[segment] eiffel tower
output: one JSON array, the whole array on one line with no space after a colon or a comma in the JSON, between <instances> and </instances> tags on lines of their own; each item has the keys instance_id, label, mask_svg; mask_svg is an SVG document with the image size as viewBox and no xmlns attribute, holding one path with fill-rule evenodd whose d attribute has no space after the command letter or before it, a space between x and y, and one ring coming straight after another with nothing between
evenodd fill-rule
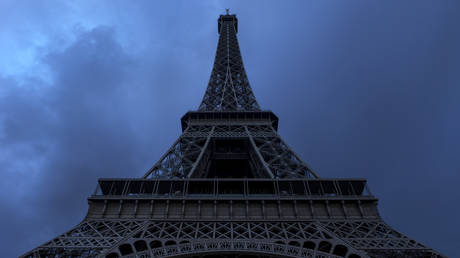
<instances>
[{"instance_id":1,"label":"eiffel tower","mask_svg":"<svg viewBox=\"0 0 460 258\"><path fill-rule=\"evenodd\" d=\"M365 179L354 178L350 179L322 178L299 157L283 140L277 132L278 118L273 112L261 109L252 91L244 68L237 38L238 22L236 15L229 14L227 9L227 14L218 17L219 40L213 68L207 88L198 110L188 112L181 118L182 134L172 146L142 178L99 179L96 191L88 198L89 208L86 216L82 222L67 232L26 253L22 257L225 257L346 257L444 257L437 252L391 228L381 218L377 209L377 198L370 193Z\"/></svg>"}]
</instances>

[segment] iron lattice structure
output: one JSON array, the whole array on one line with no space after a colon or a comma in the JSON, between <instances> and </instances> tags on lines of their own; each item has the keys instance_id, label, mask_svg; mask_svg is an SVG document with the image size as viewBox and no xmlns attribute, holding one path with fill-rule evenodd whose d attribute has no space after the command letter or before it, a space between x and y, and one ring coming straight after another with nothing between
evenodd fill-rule
<instances>
[{"instance_id":1,"label":"iron lattice structure","mask_svg":"<svg viewBox=\"0 0 460 258\"><path fill-rule=\"evenodd\" d=\"M214 65L208 86L198 110L186 113L181 120L183 133L172 146L142 178L114 179L100 179L95 193L89 197L89 208L85 220L69 231L21 256L24 257L303 257L442 257L439 253L407 237L388 226L379 215L377 208L377 200L369 191L365 179L321 179L283 140L277 132L278 118L270 111L261 110L250 86L243 64L237 38L238 24L236 16L227 13L218 18L219 39Z\"/></svg>"}]
</instances>

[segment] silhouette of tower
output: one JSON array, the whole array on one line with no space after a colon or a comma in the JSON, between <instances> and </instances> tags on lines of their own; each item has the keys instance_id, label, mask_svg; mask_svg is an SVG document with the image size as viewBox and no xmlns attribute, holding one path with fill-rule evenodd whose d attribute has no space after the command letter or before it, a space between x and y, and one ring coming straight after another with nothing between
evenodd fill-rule
<instances>
[{"instance_id":1,"label":"silhouette of tower","mask_svg":"<svg viewBox=\"0 0 460 258\"><path fill-rule=\"evenodd\" d=\"M213 68L207 88L198 110L188 112L181 118L182 134L172 146L142 178L99 179L96 192L88 198L89 206L88 213L82 222L69 231L27 253L24 257L247 257L443 257L435 251L407 237L388 226L379 215L377 208L377 199L369 192L365 179L331 179L319 177L283 140L277 132L278 118L273 112L261 109L252 91L244 68L237 38L238 22L236 16L228 13L218 18L219 39Z\"/></svg>"}]
</instances>

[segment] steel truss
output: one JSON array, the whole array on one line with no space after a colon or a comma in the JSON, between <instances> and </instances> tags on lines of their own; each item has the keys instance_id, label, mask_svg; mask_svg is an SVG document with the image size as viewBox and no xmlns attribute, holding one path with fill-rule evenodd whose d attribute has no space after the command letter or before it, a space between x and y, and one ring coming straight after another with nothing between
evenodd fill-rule
<instances>
[{"instance_id":1,"label":"steel truss","mask_svg":"<svg viewBox=\"0 0 460 258\"><path fill-rule=\"evenodd\" d=\"M206 92L200 105L199 111L226 111L224 110L240 111L244 110L249 111L259 111L260 108L250 86L244 67L236 34L237 28L237 21L235 16L228 16L219 18L219 39L213 68Z\"/></svg>"},{"instance_id":2,"label":"steel truss","mask_svg":"<svg viewBox=\"0 0 460 258\"><path fill-rule=\"evenodd\" d=\"M247 125L247 121L241 121L242 124L194 125L190 125L166 153L144 176L144 178L179 178L202 177L208 161L210 151L208 147L212 138L244 138L249 140L250 144L250 153L252 157L263 171L258 174L267 175L272 178L318 178L318 175L305 163L298 156L282 139L270 123L259 125Z\"/></svg>"},{"instance_id":3,"label":"steel truss","mask_svg":"<svg viewBox=\"0 0 460 258\"><path fill-rule=\"evenodd\" d=\"M433 250L401 234L384 223L377 211L377 199L368 192L365 179L322 179L278 135L278 118L270 111L262 111L251 89L243 64L237 38L238 22L235 15L228 14L219 16L218 23L219 39L213 69L204 97L197 111L187 112L181 120L182 134L152 168L142 178L130 179L100 179L97 190L89 199L89 209L86 218L76 227L27 253L21 257L238 257L336 257L443 257Z\"/></svg>"},{"instance_id":4,"label":"steel truss","mask_svg":"<svg viewBox=\"0 0 460 258\"><path fill-rule=\"evenodd\" d=\"M137 254L146 257L168 257L183 254L196 254L206 252L231 251L262 252L268 254L274 254L293 257L317 257L323 255L322 257L368 257L366 251L377 253L387 253L396 251L401 253L418 251L419 254L437 256L430 249L392 229L380 220L332 220L301 222L224 222L210 221L206 222L178 221L130 220L86 220L68 232L54 239L35 250L35 254L39 255L43 249L49 254L49 249L59 256L71 255L82 250L92 250L92 255L98 255L103 257L113 254L124 256Z\"/></svg>"}]
</instances>

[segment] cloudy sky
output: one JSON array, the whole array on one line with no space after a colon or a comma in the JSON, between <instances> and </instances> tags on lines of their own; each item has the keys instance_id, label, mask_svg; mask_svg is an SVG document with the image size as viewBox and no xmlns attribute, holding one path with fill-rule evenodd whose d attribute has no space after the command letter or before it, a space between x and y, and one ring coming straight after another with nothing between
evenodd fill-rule
<instances>
[{"instance_id":1,"label":"cloudy sky","mask_svg":"<svg viewBox=\"0 0 460 258\"><path fill-rule=\"evenodd\" d=\"M323 177L367 177L372 192L379 198L380 213L388 224L415 239L452 257L460 257L459 235L460 127L460 29L460 1L396 1L230 1L29 1L1 0L0 5L0 159L1 229L2 257L15 257L69 229L81 221L87 210L87 198L95 188L98 177L139 177L154 164L180 134L180 118L186 111L196 109L207 85L217 44L217 18L227 7L239 17L239 41L250 82L262 108L274 111L280 118L280 134L303 159Z\"/></svg>"}]
</instances>

